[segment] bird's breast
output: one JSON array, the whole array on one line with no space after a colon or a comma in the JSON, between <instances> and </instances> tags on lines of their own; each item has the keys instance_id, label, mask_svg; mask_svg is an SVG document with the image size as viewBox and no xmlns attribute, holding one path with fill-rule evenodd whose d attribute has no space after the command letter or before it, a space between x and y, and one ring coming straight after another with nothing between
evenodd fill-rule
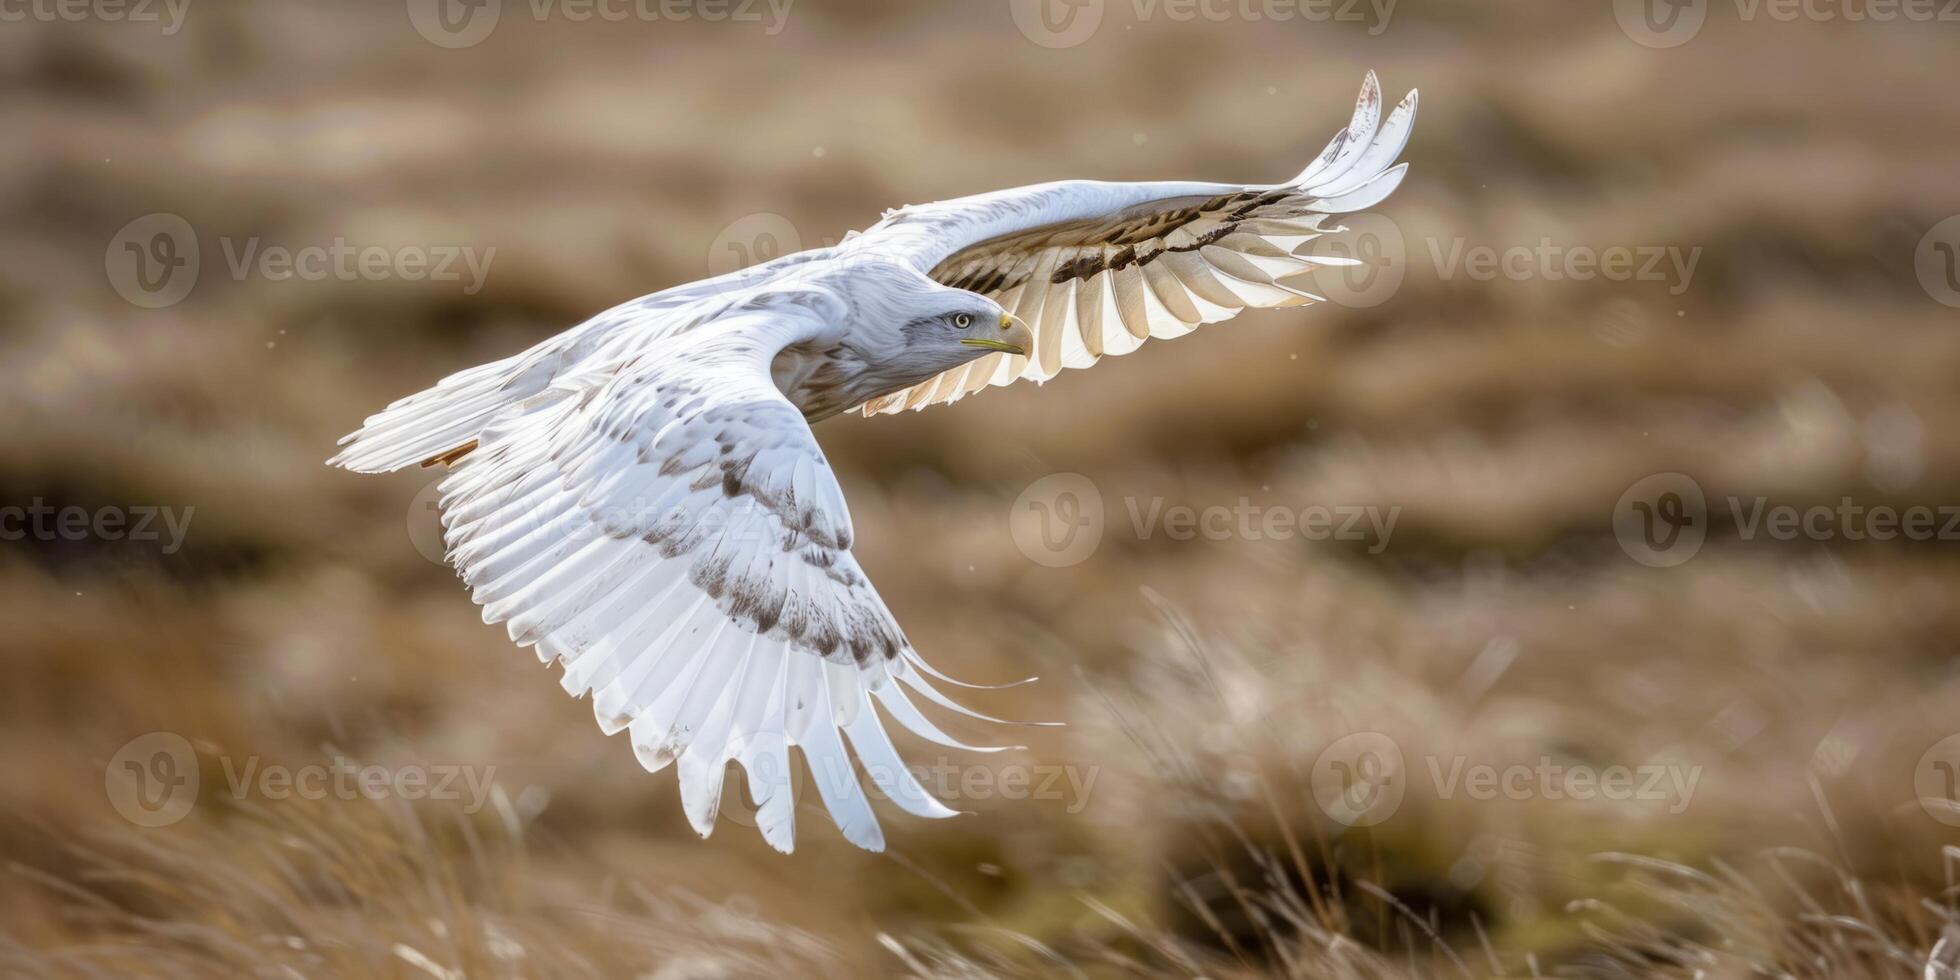
<instances>
[{"instance_id":1,"label":"bird's breast","mask_svg":"<svg viewBox=\"0 0 1960 980\"><path fill-rule=\"evenodd\" d=\"M790 346L777 354L771 365L772 379L788 400L811 422L839 414L879 395L904 386L886 384L858 352L843 344L800 344Z\"/></svg>"}]
</instances>

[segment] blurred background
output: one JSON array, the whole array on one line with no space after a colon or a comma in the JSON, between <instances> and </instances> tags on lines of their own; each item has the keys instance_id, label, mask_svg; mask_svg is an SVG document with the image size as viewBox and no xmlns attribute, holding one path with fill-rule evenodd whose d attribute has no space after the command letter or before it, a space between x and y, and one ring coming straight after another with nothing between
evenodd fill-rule
<instances>
[{"instance_id":1,"label":"blurred background","mask_svg":"<svg viewBox=\"0 0 1960 980\"><path fill-rule=\"evenodd\" d=\"M1960 607L1960 102L1950 96L1960 13L1913 3L1183 0L280 2L19 0L0 14L0 508L0 974L748 977L752 975L1951 976L1960 832ZM431 470L364 478L321 465L365 415L458 369L513 353L622 300L868 227L884 208L1056 178L1282 180L1340 128L1370 67L1391 97L1423 91L1402 190L1317 250L1363 262L1315 277L1326 304L1250 314L1041 385L992 390L948 409L817 425L854 510L860 557L919 649L955 677L1040 682L965 698L980 710L1069 725L1001 731L951 718L954 734L1027 747L989 757L900 740L965 818L930 823L881 805L889 852L858 852L806 801L794 856L774 854L743 821L739 789L711 840L688 830L671 773L651 776L475 608L440 560Z\"/></svg>"}]
</instances>

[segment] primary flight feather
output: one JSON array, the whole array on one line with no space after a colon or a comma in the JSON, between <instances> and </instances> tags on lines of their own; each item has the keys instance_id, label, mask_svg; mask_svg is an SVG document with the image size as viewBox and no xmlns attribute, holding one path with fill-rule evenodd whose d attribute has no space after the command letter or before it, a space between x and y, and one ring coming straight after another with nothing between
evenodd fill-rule
<instances>
[{"instance_id":1,"label":"primary flight feather","mask_svg":"<svg viewBox=\"0 0 1960 980\"><path fill-rule=\"evenodd\" d=\"M853 408L869 415L955 401L986 386L1037 380L1257 307L1300 305L1318 299L1287 280L1339 260L1296 254L1332 215L1369 209L1397 187L1417 102L1413 91L1384 118L1378 83L1368 74L1351 121L1299 175L1282 184L1061 181L899 209L844 241L622 304L513 357L460 372L371 416L330 463L363 473L442 463L453 467L439 488L448 555L490 623L505 623L514 641L563 666L562 687L591 701L604 732L625 731L648 771L677 766L685 815L703 837L714 827L728 761L740 764L764 839L785 853L793 848L795 805L790 748L800 748L824 806L850 842L878 851L884 838L853 763L902 810L933 818L954 814L916 782L885 731L882 716L939 745L965 749L921 712L917 699L972 716L934 683L953 683L920 658L854 558L848 508L808 424Z\"/></svg>"}]
</instances>

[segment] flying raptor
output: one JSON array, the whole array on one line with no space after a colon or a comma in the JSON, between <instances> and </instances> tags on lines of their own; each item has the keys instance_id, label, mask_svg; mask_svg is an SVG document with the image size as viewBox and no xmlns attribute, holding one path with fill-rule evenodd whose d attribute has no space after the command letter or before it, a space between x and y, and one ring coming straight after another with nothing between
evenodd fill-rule
<instances>
[{"instance_id":1,"label":"flying raptor","mask_svg":"<svg viewBox=\"0 0 1960 980\"><path fill-rule=\"evenodd\" d=\"M514 642L563 665L563 689L591 701L604 732L625 732L649 772L676 765L686 817L703 837L714 828L728 760L741 764L763 838L784 853L793 849L795 804L789 748L799 747L826 808L850 842L877 851L884 837L851 758L900 809L929 818L955 813L925 791L900 759L881 717L939 744L966 749L927 718L916 699L980 718L941 691L951 681L915 652L855 558L848 507L809 424L852 409L870 415L956 401L985 387L1047 378L1253 308L1302 305L1317 299L1291 278L1341 260L1298 254L1337 215L1373 208L1400 184L1417 102L1414 91L1384 116L1379 84L1368 74L1350 122L1300 174L1281 184L1059 181L898 209L844 241L629 301L509 358L462 371L369 417L330 463L364 473L447 463L439 497L448 556L490 623L505 623Z\"/></svg>"}]
</instances>

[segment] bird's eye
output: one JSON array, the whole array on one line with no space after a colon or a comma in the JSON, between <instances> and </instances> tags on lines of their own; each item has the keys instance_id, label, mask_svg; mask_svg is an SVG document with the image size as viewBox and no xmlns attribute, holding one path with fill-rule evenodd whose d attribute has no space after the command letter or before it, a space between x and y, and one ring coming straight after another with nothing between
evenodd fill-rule
<instances>
[{"instance_id":1,"label":"bird's eye","mask_svg":"<svg viewBox=\"0 0 1960 980\"><path fill-rule=\"evenodd\" d=\"M972 319L969 314L961 313L954 318L955 325L959 328L964 329L970 326Z\"/></svg>"}]
</instances>

